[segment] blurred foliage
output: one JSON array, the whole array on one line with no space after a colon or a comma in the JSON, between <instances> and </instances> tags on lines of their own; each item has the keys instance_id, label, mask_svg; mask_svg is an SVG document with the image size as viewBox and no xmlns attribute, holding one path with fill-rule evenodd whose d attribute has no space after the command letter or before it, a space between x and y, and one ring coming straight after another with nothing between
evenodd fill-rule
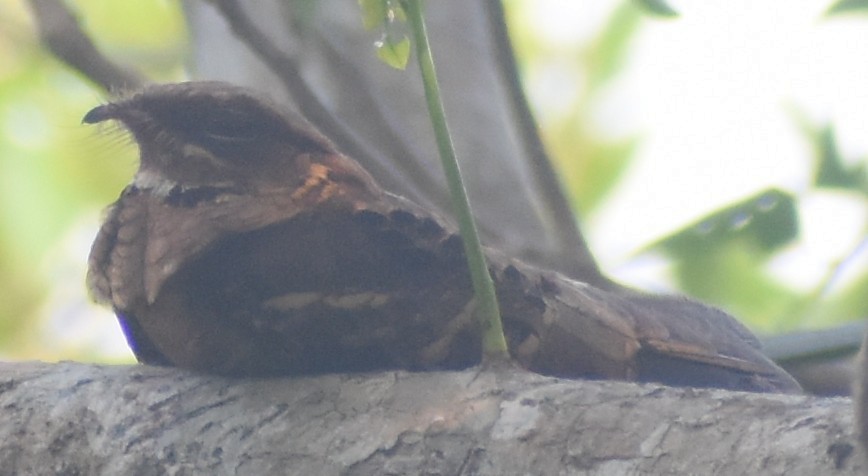
<instances>
[{"instance_id":1,"label":"blurred foliage","mask_svg":"<svg viewBox=\"0 0 868 476\"><path fill-rule=\"evenodd\" d=\"M135 153L121 134L102 134L79 125L81 116L101 99L87 83L54 60L40 47L24 0L0 1L0 268L0 353L19 358L89 358L83 345L74 352L46 346L39 337L52 313L45 308L63 286L83 290L83 268L78 268L73 276L57 273L57 253L82 228L93 227L99 210L115 198L135 167ZM796 193L770 189L709 213L639 250L663 254L671 260L673 278L684 292L725 307L748 320L753 327L768 331L829 324L868 315L868 269L857 270L855 276L831 292L832 285L858 249L844 249L815 288L807 292L786 287L769 272L769 264L797 239L801 203L812 194L834 190L868 203L865 162L842 158L832 125L814 125L798 118L796 122L815 150L815 172L810 189ZM577 211L585 217L596 212L629 167L640 137L603 138L590 115L597 100L617 81L638 31L647 20L646 8L666 5L654 0L620 2L593 37L576 45L556 45L537 36L524 20L534 1L506 1L508 17L524 78L530 78L555 64L577 78L575 94L561 99L555 111L537 110L545 141ZM107 0L81 0L68 2L80 16L83 26L110 57L140 69L153 79L180 80L186 40L179 3L165 0L122 2ZM829 14L868 10L865 0L840 0L829 10ZM84 252L75 249L74 261L84 267ZM95 228L88 228L88 242Z\"/></svg>"},{"instance_id":2,"label":"blurred foliage","mask_svg":"<svg viewBox=\"0 0 868 476\"><path fill-rule=\"evenodd\" d=\"M826 14L830 16L848 13L868 13L868 0L840 0L831 5Z\"/></svg>"},{"instance_id":3,"label":"blurred foliage","mask_svg":"<svg viewBox=\"0 0 868 476\"><path fill-rule=\"evenodd\" d=\"M87 110L100 102L92 87L54 59L42 49L26 3L22 1L0 2L0 168L0 288L4 297L0 300L0 347L4 354L22 357L38 356L45 358L45 349L34 348L38 333L43 327L46 316L42 306L59 283L52 263L47 263L54 251L88 213L95 213L116 197L121 185L129 179L135 163L134 151L122 145L119 137L98 138L95 130L80 127L80 119ZM107 53L125 63L137 65L154 77L179 78L184 41L179 7L170 1L122 2L91 0L73 2L73 9L81 15L83 26ZM74 284L83 288L83 281Z\"/></svg>"},{"instance_id":4,"label":"blurred foliage","mask_svg":"<svg viewBox=\"0 0 868 476\"><path fill-rule=\"evenodd\" d=\"M664 18L670 18L678 16L678 12L674 9L666 2L662 0L636 0L637 5L638 4L649 13L656 16Z\"/></svg>"},{"instance_id":5,"label":"blurred foliage","mask_svg":"<svg viewBox=\"0 0 868 476\"><path fill-rule=\"evenodd\" d=\"M597 35L588 42L575 48L548 44L533 36L532 31L523 21L526 16L522 10L533 8L533 2L519 2L507 13L518 61L524 75L531 71L543 69L552 63L561 63L572 60L582 70L577 75L575 96L566 99L560 107L564 112L554 117L544 111L536 111L542 125L541 132L574 207L581 216L588 216L614 187L629 165L638 141L637 137L615 140L602 139L591 118L594 101L615 78L626 60L633 39L642 19L642 11L631 2L625 2L618 6Z\"/></svg>"},{"instance_id":6,"label":"blurred foliage","mask_svg":"<svg viewBox=\"0 0 868 476\"><path fill-rule=\"evenodd\" d=\"M868 192L868 176L865 162L858 163L852 166L847 166L838 148L833 127L829 124L817 130L806 131L814 139L818 165L814 180L814 186L824 188L837 188L863 193Z\"/></svg>"},{"instance_id":7,"label":"blurred foliage","mask_svg":"<svg viewBox=\"0 0 868 476\"><path fill-rule=\"evenodd\" d=\"M765 257L795 239L798 234L798 223L794 197L789 193L774 189L770 189L757 195L713 212L700 220L650 245L648 249L659 248L680 260L689 260L691 256L723 250L734 244L740 247L753 250L760 257Z\"/></svg>"},{"instance_id":8,"label":"blurred foliage","mask_svg":"<svg viewBox=\"0 0 868 476\"><path fill-rule=\"evenodd\" d=\"M637 254L661 254L669 260L674 283L682 292L723 307L744 319L751 327L764 332L775 332L802 327L827 326L868 315L868 270L859 270L855 278L831 292L833 282L858 249L842 250L839 259L829 263L828 275L820 278L815 289L806 291L783 284L770 270L770 264L799 238L800 205L803 200L828 189L843 189L861 196L867 209L865 161L848 161L841 158L831 125L818 127L797 116L795 124L814 148L815 175L809 181L815 188L797 194L775 189L766 190L715 210L642 248ZM573 60L579 69L576 95L562 114L537 111L546 144L580 215L591 216L630 166L639 138L608 140L596 130L591 115L595 102L618 77L634 39L648 16L674 16L678 14L665 3L654 0L638 0L619 4L595 38L578 46L549 45L535 37L523 21L527 13L521 10L534 8L533 2L516 2L509 18L523 75L527 80L549 63ZM865 1L842 0L837 8L852 11Z\"/></svg>"},{"instance_id":9,"label":"blurred foliage","mask_svg":"<svg viewBox=\"0 0 868 476\"><path fill-rule=\"evenodd\" d=\"M754 326L773 332L807 325L827 326L856 318L868 316L868 270L864 269L850 284L830 295L829 291L840 270L868 241L868 230L863 231L863 240L852 249L842 251L839 259L828 264L829 271L813 290L805 293L781 285L769 273L766 265L780 251L798 237L798 201L827 189L845 190L858 197L868 209L868 176L865 159L850 165L840 154L832 125L815 126L796 115L804 135L813 144L815 168L811 182L815 187L799 196L777 190L770 190L710 213L698 221L648 246L644 251L659 251L671 258L674 264L674 275L681 289L706 301L723 305L740 316L747 316Z\"/></svg>"},{"instance_id":10,"label":"blurred foliage","mask_svg":"<svg viewBox=\"0 0 868 476\"><path fill-rule=\"evenodd\" d=\"M739 315L751 316L755 322L772 322L786 310L797 295L767 276L763 267L774 254L798 236L798 215L795 196L782 190L771 189L710 213L699 220L647 246L640 252L659 251L671 258L674 265L673 272L681 288L687 293L715 303L725 303L729 309Z\"/></svg>"}]
</instances>

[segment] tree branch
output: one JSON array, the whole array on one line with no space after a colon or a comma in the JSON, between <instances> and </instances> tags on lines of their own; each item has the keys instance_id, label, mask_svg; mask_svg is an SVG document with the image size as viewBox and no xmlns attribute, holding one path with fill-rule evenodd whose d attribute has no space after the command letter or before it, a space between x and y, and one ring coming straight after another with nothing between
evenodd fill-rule
<instances>
[{"instance_id":1,"label":"tree branch","mask_svg":"<svg viewBox=\"0 0 868 476\"><path fill-rule=\"evenodd\" d=\"M5 416L0 422L0 474L403 474L414 473L439 474L802 474L863 475L866 467L854 443L850 399L744 393L612 382L560 380L522 372L491 373L478 371L417 373L391 372L377 374L265 380L233 380L193 374L176 369L141 366L96 366L80 364L9 363L0 365L0 402Z\"/></svg>"},{"instance_id":2,"label":"tree branch","mask_svg":"<svg viewBox=\"0 0 868 476\"><path fill-rule=\"evenodd\" d=\"M115 64L100 53L90 39L80 27L73 13L60 0L29 0L29 4L43 42L56 57L107 91L113 92L139 88L146 83L145 78L138 73Z\"/></svg>"}]
</instances>

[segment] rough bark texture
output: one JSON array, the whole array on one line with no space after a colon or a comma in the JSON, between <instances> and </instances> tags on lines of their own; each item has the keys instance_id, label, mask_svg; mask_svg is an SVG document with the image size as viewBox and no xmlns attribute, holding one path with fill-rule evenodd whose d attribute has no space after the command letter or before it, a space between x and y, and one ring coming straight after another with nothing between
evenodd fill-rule
<instances>
[{"instance_id":1,"label":"rough bark texture","mask_svg":"<svg viewBox=\"0 0 868 476\"><path fill-rule=\"evenodd\" d=\"M861 450L855 449L850 400L677 388L604 381L560 380L514 370L416 373L395 372L346 376L243 381L194 374L177 369L142 366L97 366L81 364L10 363L0 365L0 403L4 417L0 423L0 475L59 474L177 474L304 474L308 475L457 474L471 475L548 474L719 474L856 475L866 471Z\"/></svg>"}]
</instances>

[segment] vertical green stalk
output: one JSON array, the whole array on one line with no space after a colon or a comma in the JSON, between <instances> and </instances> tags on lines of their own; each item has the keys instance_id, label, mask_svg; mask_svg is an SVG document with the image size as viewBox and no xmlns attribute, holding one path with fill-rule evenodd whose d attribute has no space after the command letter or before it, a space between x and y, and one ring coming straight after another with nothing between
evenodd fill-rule
<instances>
[{"instance_id":1,"label":"vertical green stalk","mask_svg":"<svg viewBox=\"0 0 868 476\"><path fill-rule=\"evenodd\" d=\"M446 176L454 209L458 219L462 239L469 266L477 304L475 312L482 329L482 340L483 356L485 360L508 358L508 351L502 328L499 308L492 279L489 273L465 188L464 187L449 131L447 126L429 43L420 0L403 0L402 4L407 15L414 41L425 92L429 114L434 130L442 165Z\"/></svg>"}]
</instances>

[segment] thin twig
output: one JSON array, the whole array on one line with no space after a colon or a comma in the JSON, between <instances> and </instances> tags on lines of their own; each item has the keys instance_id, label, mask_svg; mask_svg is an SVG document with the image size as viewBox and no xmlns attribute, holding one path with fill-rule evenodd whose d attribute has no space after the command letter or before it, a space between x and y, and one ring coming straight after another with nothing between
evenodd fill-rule
<instances>
[{"instance_id":1,"label":"thin twig","mask_svg":"<svg viewBox=\"0 0 868 476\"><path fill-rule=\"evenodd\" d=\"M421 0L408 0L402 3L413 35L413 40L425 92L429 114L437 142L438 149L459 227L473 285L476 304L476 314L482 330L483 361L487 363L504 362L509 360L509 353L503 331L499 307L493 282L487 265L454 149L446 120L422 10Z\"/></svg>"},{"instance_id":2,"label":"thin twig","mask_svg":"<svg viewBox=\"0 0 868 476\"><path fill-rule=\"evenodd\" d=\"M117 65L100 53L85 32L81 29L75 16L61 0L29 0L29 4L42 41L57 58L106 90L112 92L138 88L146 83L144 76L134 71Z\"/></svg>"}]
</instances>

